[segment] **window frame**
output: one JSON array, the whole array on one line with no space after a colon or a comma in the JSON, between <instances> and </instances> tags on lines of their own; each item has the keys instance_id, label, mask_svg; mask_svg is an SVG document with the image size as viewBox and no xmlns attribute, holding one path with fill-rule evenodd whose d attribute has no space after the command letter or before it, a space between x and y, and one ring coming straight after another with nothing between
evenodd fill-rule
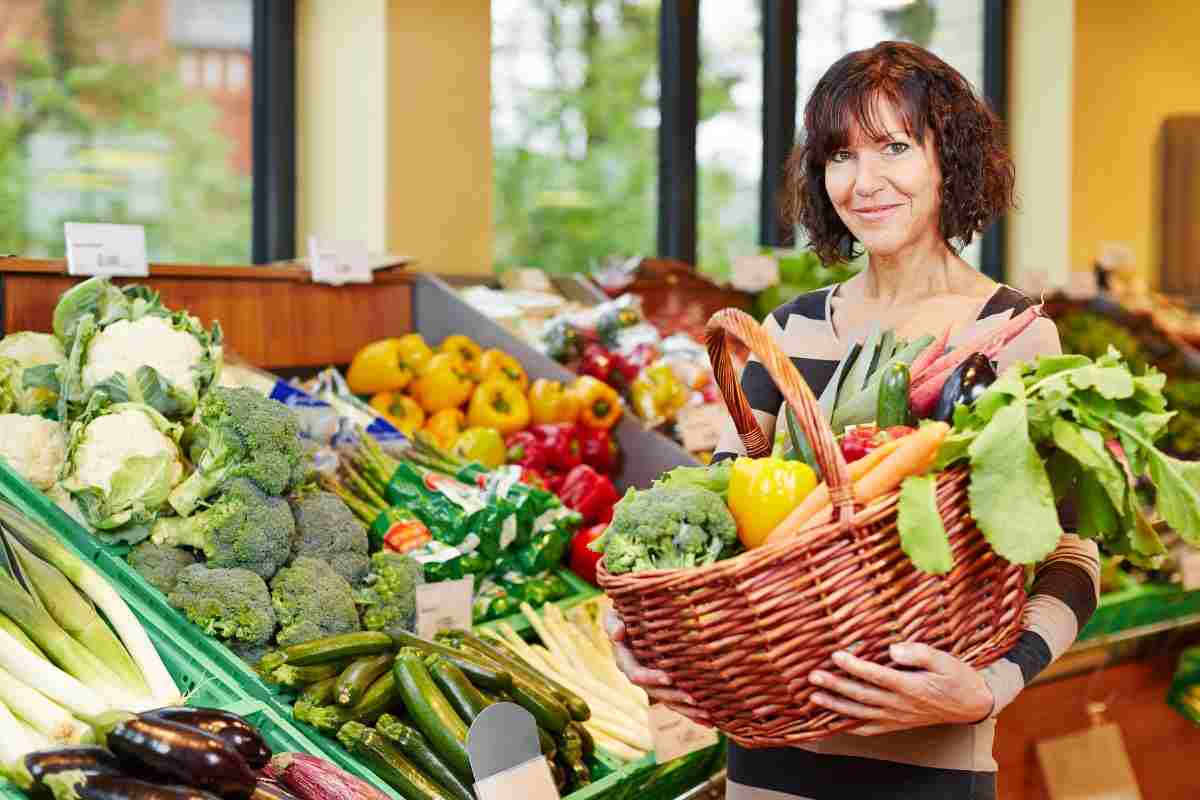
<instances>
[{"instance_id":1,"label":"window frame","mask_svg":"<svg viewBox=\"0 0 1200 800\"><path fill-rule=\"evenodd\" d=\"M294 0L254 0L251 81L252 108L252 263L260 264L295 258L296 198L295 112L296 106L296 17Z\"/></svg>"}]
</instances>

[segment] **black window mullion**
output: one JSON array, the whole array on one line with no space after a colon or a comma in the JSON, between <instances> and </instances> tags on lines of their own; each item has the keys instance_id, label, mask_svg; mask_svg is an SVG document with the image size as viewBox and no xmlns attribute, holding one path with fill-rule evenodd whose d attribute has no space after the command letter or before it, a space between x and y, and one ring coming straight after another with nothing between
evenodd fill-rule
<instances>
[{"instance_id":1,"label":"black window mullion","mask_svg":"<svg viewBox=\"0 0 1200 800\"><path fill-rule=\"evenodd\" d=\"M252 259L258 264L295 257L295 0L254 0L252 65L253 236Z\"/></svg>"},{"instance_id":2,"label":"black window mullion","mask_svg":"<svg viewBox=\"0 0 1200 800\"><path fill-rule=\"evenodd\" d=\"M984 0L983 60L983 91L985 98L996 113L1007 123L1008 113L1007 73L1008 69L1008 31L1009 5L1007 0ZM995 280L1004 280L1006 251L1005 237L1006 221L1003 215L984 232L981 248L981 271Z\"/></svg>"},{"instance_id":3,"label":"black window mullion","mask_svg":"<svg viewBox=\"0 0 1200 800\"><path fill-rule=\"evenodd\" d=\"M766 246L783 246L792 240L791 226L785 225L780 217L780 198L784 185L784 170L788 156L794 144L797 97L797 59L798 15L797 0L762 0L763 43L762 170L760 185L760 243Z\"/></svg>"},{"instance_id":4,"label":"black window mullion","mask_svg":"<svg viewBox=\"0 0 1200 800\"><path fill-rule=\"evenodd\" d=\"M698 117L699 37L698 0L662 0L660 15L659 57L660 69L660 104L658 202L658 253L660 257L678 259L694 265L697 251L697 184L696 135Z\"/></svg>"}]
</instances>

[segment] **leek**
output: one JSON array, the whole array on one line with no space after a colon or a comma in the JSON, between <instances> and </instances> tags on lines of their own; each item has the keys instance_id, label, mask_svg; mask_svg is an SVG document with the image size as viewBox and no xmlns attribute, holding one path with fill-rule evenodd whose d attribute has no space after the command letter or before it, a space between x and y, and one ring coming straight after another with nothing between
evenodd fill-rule
<instances>
[{"instance_id":1,"label":"leek","mask_svg":"<svg viewBox=\"0 0 1200 800\"><path fill-rule=\"evenodd\" d=\"M41 658L46 658L41 651L26 635L23 630L10 619L2 614L0 614L0 630L3 630L15 639L22 646L32 654Z\"/></svg>"},{"instance_id":2,"label":"leek","mask_svg":"<svg viewBox=\"0 0 1200 800\"><path fill-rule=\"evenodd\" d=\"M94 739L91 727L75 719L68 711L17 679L5 670L0 669L0 699L18 718L57 745L91 744Z\"/></svg>"},{"instance_id":3,"label":"leek","mask_svg":"<svg viewBox=\"0 0 1200 800\"><path fill-rule=\"evenodd\" d=\"M0 763L7 766L23 760L28 753L33 752L37 749L37 742L23 724L19 722L9 709L4 704L0 702Z\"/></svg>"},{"instance_id":4,"label":"leek","mask_svg":"<svg viewBox=\"0 0 1200 800\"><path fill-rule=\"evenodd\" d=\"M12 541L13 549L32 593L36 595L47 612L64 630L110 668L129 690L140 696L150 692L141 673L119 640L95 609L60 571L32 553L18 542Z\"/></svg>"},{"instance_id":5,"label":"leek","mask_svg":"<svg viewBox=\"0 0 1200 800\"><path fill-rule=\"evenodd\" d=\"M0 666L15 677L65 708L86 722L99 717L111 710L111 705L97 692L61 670L43 658L37 657L22 647L18 641L0 629Z\"/></svg>"},{"instance_id":6,"label":"leek","mask_svg":"<svg viewBox=\"0 0 1200 800\"><path fill-rule=\"evenodd\" d=\"M182 696L141 624L120 596L94 568L60 542L55 534L28 519L10 505L0 501L0 520L17 539L32 552L57 568L97 606L113 627L146 681L156 705L175 705L181 702Z\"/></svg>"}]
</instances>

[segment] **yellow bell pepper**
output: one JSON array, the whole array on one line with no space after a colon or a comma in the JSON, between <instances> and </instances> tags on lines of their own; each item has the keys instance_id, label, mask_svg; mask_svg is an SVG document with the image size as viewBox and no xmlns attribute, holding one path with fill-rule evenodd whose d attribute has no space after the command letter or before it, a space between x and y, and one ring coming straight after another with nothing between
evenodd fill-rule
<instances>
[{"instance_id":1,"label":"yellow bell pepper","mask_svg":"<svg viewBox=\"0 0 1200 800\"><path fill-rule=\"evenodd\" d=\"M481 347L466 335L452 335L443 340L438 349L440 353L451 353L459 355L467 365L473 378L478 379L479 364L482 353Z\"/></svg>"},{"instance_id":2,"label":"yellow bell pepper","mask_svg":"<svg viewBox=\"0 0 1200 800\"><path fill-rule=\"evenodd\" d=\"M507 452L503 439L499 431L492 428L480 427L472 427L463 432L456 441L453 447L453 454L478 463L489 468L495 468L504 464Z\"/></svg>"},{"instance_id":3,"label":"yellow bell pepper","mask_svg":"<svg viewBox=\"0 0 1200 800\"><path fill-rule=\"evenodd\" d=\"M439 353L430 360L418 378L413 382L411 391L414 398L426 412L433 413L446 409L460 407L470 398L475 387L470 368L460 355L449 353Z\"/></svg>"},{"instance_id":4,"label":"yellow bell pepper","mask_svg":"<svg viewBox=\"0 0 1200 800\"><path fill-rule=\"evenodd\" d=\"M580 423L590 428L611 429L619 420L623 411L621 398L617 391L607 384L591 376L581 376L572 385L570 392L577 397L580 403Z\"/></svg>"},{"instance_id":5,"label":"yellow bell pepper","mask_svg":"<svg viewBox=\"0 0 1200 800\"><path fill-rule=\"evenodd\" d=\"M630 390L633 406L638 415L652 425L657 425L674 418L677 412L687 403L689 392L669 364L659 363L650 366L641 373L633 383Z\"/></svg>"},{"instance_id":6,"label":"yellow bell pepper","mask_svg":"<svg viewBox=\"0 0 1200 800\"><path fill-rule=\"evenodd\" d=\"M421 427L425 420L425 414L421 407L410 397L391 391L375 394L370 401L370 406L377 411L395 427L409 437Z\"/></svg>"},{"instance_id":7,"label":"yellow bell pepper","mask_svg":"<svg viewBox=\"0 0 1200 800\"><path fill-rule=\"evenodd\" d=\"M731 470L727 503L737 524L739 537L746 548L755 548L762 544L771 532L817 485L815 472L802 462L771 458L752 459L740 456L734 463Z\"/></svg>"},{"instance_id":8,"label":"yellow bell pepper","mask_svg":"<svg viewBox=\"0 0 1200 800\"><path fill-rule=\"evenodd\" d=\"M468 413L468 422L471 426L493 428L505 435L524 429L529 425L531 416L529 404L522 390L515 384L504 378L493 378L480 384L471 398Z\"/></svg>"},{"instance_id":9,"label":"yellow bell pepper","mask_svg":"<svg viewBox=\"0 0 1200 800\"><path fill-rule=\"evenodd\" d=\"M401 337L384 339L367 345L358 351L352 361L346 377L351 391L357 394L372 395L382 392L403 389L418 375L433 354L419 334L411 334Z\"/></svg>"},{"instance_id":10,"label":"yellow bell pepper","mask_svg":"<svg viewBox=\"0 0 1200 800\"><path fill-rule=\"evenodd\" d=\"M580 413L580 399L560 382L547 379L537 379L533 384L528 395L531 408L531 417L533 424L576 423Z\"/></svg>"},{"instance_id":11,"label":"yellow bell pepper","mask_svg":"<svg viewBox=\"0 0 1200 800\"><path fill-rule=\"evenodd\" d=\"M430 434L442 448L447 449L453 446L458 437L463 433L466 427L466 421L465 414L458 408L440 410L431 415L424 425L424 430Z\"/></svg>"},{"instance_id":12,"label":"yellow bell pepper","mask_svg":"<svg viewBox=\"0 0 1200 800\"><path fill-rule=\"evenodd\" d=\"M479 381L485 382L493 378L502 378L518 385L523 392L528 388L528 377L521 363L514 357L497 349L489 349L481 355L479 365Z\"/></svg>"}]
</instances>

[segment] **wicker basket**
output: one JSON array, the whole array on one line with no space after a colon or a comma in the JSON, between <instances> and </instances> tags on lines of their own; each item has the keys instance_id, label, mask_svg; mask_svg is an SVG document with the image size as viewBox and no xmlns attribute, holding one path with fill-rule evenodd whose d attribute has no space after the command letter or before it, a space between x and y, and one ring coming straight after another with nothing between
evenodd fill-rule
<instances>
[{"instance_id":1,"label":"wicker basket","mask_svg":"<svg viewBox=\"0 0 1200 800\"><path fill-rule=\"evenodd\" d=\"M708 347L718 384L750 456L765 457L770 449L737 382L726 348L727 333L743 341L762 362L797 415L829 483L835 512L832 522L808 528L794 538L701 568L612 575L601 566L597 576L626 626L629 644L641 664L665 671L695 704L679 709L698 719L704 718L744 747L789 746L826 737L860 723L813 704L807 676L816 668L837 672L830 655L842 649L878 663L891 664L887 649L895 642L920 641L953 654L978 667L988 664L1016 643L1024 601L1024 570L996 556L968 514L966 467L947 471L938 480L937 499L954 555L954 568L946 575L934 576L916 570L898 544L895 491L862 509L853 504L845 461L812 393L792 364L752 318L730 308L714 314L707 327Z\"/></svg>"}]
</instances>

